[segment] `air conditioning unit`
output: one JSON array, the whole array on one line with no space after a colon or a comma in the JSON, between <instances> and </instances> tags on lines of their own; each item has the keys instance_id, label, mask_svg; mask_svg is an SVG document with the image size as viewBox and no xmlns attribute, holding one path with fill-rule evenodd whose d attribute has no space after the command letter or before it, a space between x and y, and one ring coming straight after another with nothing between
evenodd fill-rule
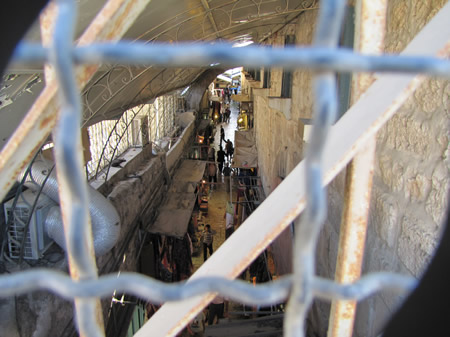
<instances>
[{"instance_id":1,"label":"air conditioning unit","mask_svg":"<svg viewBox=\"0 0 450 337\"><path fill-rule=\"evenodd\" d=\"M18 203L13 211L13 199L4 203L4 209L7 223L11 223L8 229L8 237L9 257L15 259L20 257L20 251L22 246L24 259L36 260L42 257L43 253L49 248L53 241L45 232L44 222L48 212L52 206L57 205L50 199L41 192L33 214L30 214L32 207L37 196L37 192L27 190L19 196ZM23 241L26 224L31 215L31 221L25 239Z\"/></svg>"}]
</instances>

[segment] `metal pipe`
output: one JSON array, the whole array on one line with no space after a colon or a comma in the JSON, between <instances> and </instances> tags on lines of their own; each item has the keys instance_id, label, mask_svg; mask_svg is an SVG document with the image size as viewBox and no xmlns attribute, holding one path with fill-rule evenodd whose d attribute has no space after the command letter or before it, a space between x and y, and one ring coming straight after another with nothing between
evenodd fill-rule
<instances>
[{"instance_id":1,"label":"metal pipe","mask_svg":"<svg viewBox=\"0 0 450 337\"><path fill-rule=\"evenodd\" d=\"M376 134L368 139L363 151L357 153L347 168L346 177L344 210L341 225L335 277L336 282L345 284L354 282L360 278L365 244L375 159ZM387 0L358 0L356 6L355 41L355 49L363 53L379 54L383 51L386 16ZM356 310L356 301L344 301L334 300L332 303L327 337L352 337ZM352 98L352 103L356 102L364 91L373 83L374 77L369 74L355 74L353 79Z\"/></svg>"},{"instance_id":2,"label":"metal pipe","mask_svg":"<svg viewBox=\"0 0 450 337\"><path fill-rule=\"evenodd\" d=\"M87 190L89 202L88 208L92 223L92 231L94 248L96 256L100 256L105 254L111 250L116 244L120 234L120 218L114 206L100 193L92 187L88 185ZM44 194L56 203L60 204L56 174L52 169L52 164L44 159L37 159L31 164L31 169L29 175L27 170L18 178L26 177L25 186L35 191L42 190ZM47 215L45 219L45 229L48 235L63 249L67 250L60 207L55 206Z\"/></svg>"}]
</instances>

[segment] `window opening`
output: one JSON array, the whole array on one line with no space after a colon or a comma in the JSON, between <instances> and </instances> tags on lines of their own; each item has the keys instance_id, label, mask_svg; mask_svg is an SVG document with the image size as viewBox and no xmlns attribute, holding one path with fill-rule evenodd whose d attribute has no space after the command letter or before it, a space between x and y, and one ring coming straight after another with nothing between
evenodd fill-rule
<instances>
[{"instance_id":1,"label":"window opening","mask_svg":"<svg viewBox=\"0 0 450 337\"><path fill-rule=\"evenodd\" d=\"M292 96L292 77L293 73L292 70L284 69L283 68L282 79L281 98L291 98ZM295 45L295 35L286 35L285 38L285 47L291 46Z\"/></svg>"},{"instance_id":2,"label":"window opening","mask_svg":"<svg viewBox=\"0 0 450 337\"><path fill-rule=\"evenodd\" d=\"M350 105L350 97L352 77L352 73L338 73L337 76L338 97L338 101L339 107L337 118L338 119L347 111ZM355 17L355 10L353 6L346 6L346 12L342 30L339 44L342 47L353 49L354 41Z\"/></svg>"}]
</instances>

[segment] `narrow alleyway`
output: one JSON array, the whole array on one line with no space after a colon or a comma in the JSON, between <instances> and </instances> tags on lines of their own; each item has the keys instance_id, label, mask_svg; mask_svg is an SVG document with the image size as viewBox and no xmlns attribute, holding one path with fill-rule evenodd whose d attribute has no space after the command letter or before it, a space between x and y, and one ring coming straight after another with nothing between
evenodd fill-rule
<instances>
[{"instance_id":1,"label":"narrow alleyway","mask_svg":"<svg viewBox=\"0 0 450 337\"><path fill-rule=\"evenodd\" d=\"M266 333L272 336L282 336L282 314L275 312L269 311L265 314L256 315L254 311L259 311L259 308L251 308L240 303L236 302L228 302L228 309L225 309L224 317L218 321L214 321L214 325L206 325L205 336L219 337L226 336L245 336L254 335L257 331ZM237 197L236 185L232 183L231 190L231 195L227 190L223 174L218 174L217 182L209 192L208 205L208 212L199 212L198 219L198 230L203 231L205 225L209 224L214 234L213 251L216 252L225 240L226 221L225 216L227 202L231 200L235 204ZM220 123L215 127L214 134L214 141L213 146L216 154L220 147L220 127L223 126L225 133L225 140L230 139L235 147L235 132L237 129L237 122L239 114L239 102L232 101L230 105L231 114L229 123ZM193 267L193 273L204 263L203 252L203 246L199 254L192 257ZM223 148L226 146L222 143Z\"/></svg>"},{"instance_id":2,"label":"narrow alleyway","mask_svg":"<svg viewBox=\"0 0 450 337\"><path fill-rule=\"evenodd\" d=\"M218 182L210 192L208 206L208 214L199 213L198 224L199 222L199 230L203 230L203 225L210 224L213 231L215 232L213 244L213 250L216 251L225 240L225 216L226 204L230 197L230 193L227 193L223 175L218 174ZM217 154L220 144L220 127L223 126L225 133L225 139L230 139L234 143L234 133L237 127L237 120L239 113L239 102L232 101L230 105L231 112L230 121L229 123L221 123L216 126L213 146ZM203 264L203 251L201 254L193 258L194 272ZM236 200L236 193L232 188L233 200ZM224 147L223 142L222 145Z\"/></svg>"}]
</instances>

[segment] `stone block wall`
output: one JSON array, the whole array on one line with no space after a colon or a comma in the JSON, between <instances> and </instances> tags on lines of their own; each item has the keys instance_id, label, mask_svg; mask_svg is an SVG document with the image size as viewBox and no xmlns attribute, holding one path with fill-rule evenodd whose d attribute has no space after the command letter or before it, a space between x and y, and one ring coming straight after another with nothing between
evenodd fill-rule
<instances>
[{"instance_id":1,"label":"stone block wall","mask_svg":"<svg viewBox=\"0 0 450 337\"><path fill-rule=\"evenodd\" d=\"M376 161L363 269L363 274L378 271L391 271L419 278L438 244L446 211L450 186L449 138L450 96L450 81L432 78L425 81L422 85L399 110L395 116L381 129L377 137ZM290 172L303 156L303 124L298 120L307 121L312 118L314 98L311 87L312 72L297 69L294 73L290 115L270 108L269 100L273 90L261 89L253 91L255 118L255 130L259 168L265 193L269 194L280 182L280 160L288 161L286 172ZM388 53L399 53L447 1L394 0L388 2L387 25L384 51ZM345 172L341 172L328 187L328 215L317 246L317 271L319 275L334 279L341 218L344 205ZM401 303L404 298L395 294L384 292L358 303L354 336L379 336L386 321ZM310 335L325 336L327 331L330 303L316 300L308 318ZM312 41L318 10L310 10L299 16L297 21L296 40L297 45L309 45ZM270 81L278 81L274 75ZM285 32L281 31L277 38Z\"/></svg>"},{"instance_id":2,"label":"stone block wall","mask_svg":"<svg viewBox=\"0 0 450 337\"><path fill-rule=\"evenodd\" d=\"M296 107L291 110L292 119L296 120L300 118L305 119L312 119L313 104L314 100L311 83L313 73L305 69L295 70L292 79L292 107ZM296 35L296 45L300 46L303 45L311 45L318 14L318 10L309 10L311 11L304 12L298 19L297 27L295 35Z\"/></svg>"},{"instance_id":3,"label":"stone block wall","mask_svg":"<svg viewBox=\"0 0 450 337\"><path fill-rule=\"evenodd\" d=\"M178 167L180 162L183 158L183 154L187 151L190 144L191 144L194 137L195 122L193 120L183 131L178 140L166 154L166 163L167 169L170 174L173 174Z\"/></svg>"},{"instance_id":4,"label":"stone block wall","mask_svg":"<svg viewBox=\"0 0 450 337\"><path fill-rule=\"evenodd\" d=\"M252 88L255 116L255 137L258 150L258 165L263 187L266 194L271 193L300 161L303 155L303 131L304 125L300 119L302 115L299 102L304 97L297 94L305 91L310 86L309 77L301 77L306 71L295 71L293 78L292 99L285 98L281 100L289 100L289 104L278 104L272 100L280 100L283 68L271 68L271 76L270 89L264 89ZM299 18L300 23L296 25L288 25L265 43L276 48L283 47L286 34L296 34L296 40L298 44L302 44L311 39L311 29L307 29L306 37L302 35L304 30L300 27L308 26L313 22L318 10L305 11ZM292 240L292 234L290 230L286 230L272 245L277 273L281 275L291 272ZM311 111L303 112L303 115L311 116ZM309 99L309 111L312 106L312 99ZM244 81L243 85L251 86Z\"/></svg>"},{"instance_id":5,"label":"stone block wall","mask_svg":"<svg viewBox=\"0 0 450 337\"><path fill-rule=\"evenodd\" d=\"M291 104L284 105L290 107L290 111L283 111L270 107L269 97L280 97L282 81L282 69L271 68L271 89L253 89L253 94L255 117L255 137L258 150L258 162L260 173L263 179L263 187L267 195L280 183L283 176L280 171L281 166L287 175L301 161L303 154L303 131L304 125L300 118L311 118L313 101L311 87L311 74L306 70L296 70L293 75L292 92ZM279 48L284 44L285 35L295 33L297 46L311 43L314 24L319 9L312 9L304 12L300 15L296 24L288 25L267 41L267 44ZM249 82L242 81L244 86Z\"/></svg>"},{"instance_id":6,"label":"stone block wall","mask_svg":"<svg viewBox=\"0 0 450 337\"><path fill-rule=\"evenodd\" d=\"M368 241L363 272L371 270L386 270L408 274L419 278L430 260L438 244L448 203L448 193L450 186L449 138L450 94L450 81L439 79L428 79L416 91L391 120L378 132L375 173L370 212ZM400 52L409 42L439 10L447 1L410 1L389 1L386 40L386 52ZM386 294L375 297L371 314L378 324L366 327L361 322L370 306L365 303L361 305L358 314L355 336L373 336L380 332L387 317L378 317L382 311L392 312L402 299Z\"/></svg>"},{"instance_id":7,"label":"stone block wall","mask_svg":"<svg viewBox=\"0 0 450 337\"><path fill-rule=\"evenodd\" d=\"M449 149L448 133L450 101L450 81L436 79L428 79L421 86L399 110L395 116L381 129L377 136L377 150L366 245L364 257L363 274L378 271L391 271L419 278L430 260L438 244L447 205L450 182L448 153ZM385 52L399 53L447 1L411 1L388 1L388 7ZM337 253L337 243L344 199L343 195L345 178L343 172L328 187L329 213L317 250L318 270L325 277L333 278ZM404 298L393 293L383 292L378 295L358 303L353 336L379 336L386 322ZM313 330L320 336L325 336L329 313L329 304L315 304L312 322Z\"/></svg>"}]
</instances>

